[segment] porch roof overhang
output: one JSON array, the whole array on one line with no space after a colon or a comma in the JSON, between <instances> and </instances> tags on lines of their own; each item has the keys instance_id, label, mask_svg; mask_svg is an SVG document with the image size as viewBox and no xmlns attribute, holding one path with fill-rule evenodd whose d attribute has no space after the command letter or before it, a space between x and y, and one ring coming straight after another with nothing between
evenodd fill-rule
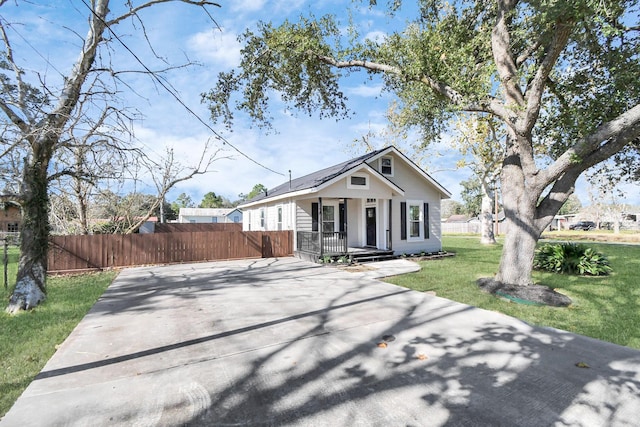
<instances>
[{"instance_id":1,"label":"porch roof overhang","mask_svg":"<svg viewBox=\"0 0 640 427\"><path fill-rule=\"evenodd\" d=\"M314 186L296 191L288 192L261 199L254 202L250 202L237 206L242 209L286 199L298 199L310 195L316 194L320 192L324 189L349 176L355 173L365 171L378 179L383 184L389 188L392 192L402 196L405 194L404 190L395 184L379 172L365 163L358 165L339 174L326 181Z\"/></svg>"}]
</instances>

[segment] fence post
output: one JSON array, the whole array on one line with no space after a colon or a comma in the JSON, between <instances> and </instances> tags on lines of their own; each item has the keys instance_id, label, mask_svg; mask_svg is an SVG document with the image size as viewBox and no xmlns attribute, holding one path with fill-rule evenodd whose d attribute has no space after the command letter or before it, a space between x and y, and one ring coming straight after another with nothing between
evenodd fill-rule
<instances>
[{"instance_id":1,"label":"fence post","mask_svg":"<svg viewBox=\"0 0 640 427\"><path fill-rule=\"evenodd\" d=\"M3 239L3 248L4 246L3 252L4 256L3 260L4 270L4 287L6 291L8 288L8 241L5 237L5 239Z\"/></svg>"}]
</instances>

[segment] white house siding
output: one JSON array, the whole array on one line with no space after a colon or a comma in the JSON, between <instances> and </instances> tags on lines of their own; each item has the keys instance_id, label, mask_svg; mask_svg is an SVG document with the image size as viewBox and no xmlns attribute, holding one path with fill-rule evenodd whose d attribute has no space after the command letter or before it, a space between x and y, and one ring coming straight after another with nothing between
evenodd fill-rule
<instances>
[{"instance_id":1,"label":"white house siding","mask_svg":"<svg viewBox=\"0 0 640 427\"><path fill-rule=\"evenodd\" d=\"M296 231L312 231L312 203L317 200L306 199L304 200L298 200L296 207L296 222L297 226Z\"/></svg>"},{"instance_id":2,"label":"white house siding","mask_svg":"<svg viewBox=\"0 0 640 427\"><path fill-rule=\"evenodd\" d=\"M440 219L440 193L432 186L426 183L423 177L401 160L394 158L394 170L393 177L387 177L405 191L404 196L394 196L392 204L392 248L396 254L409 253L414 253L422 251L431 252L441 250ZM418 200L429 204L429 238L417 241L401 240L400 203L410 200ZM378 161L374 161L371 166L378 168Z\"/></svg>"},{"instance_id":3,"label":"white house siding","mask_svg":"<svg viewBox=\"0 0 640 427\"><path fill-rule=\"evenodd\" d=\"M243 212L243 231L278 231L278 207L282 208L282 230L294 230L295 204L292 200L283 200L244 209ZM264 224L261 222L261 211L264 211Z\"/></svg>"},{"instance_id":4,"label":"white house siding","mask_svg":"<svg viewBox=\"0 0 640 427\"><path fill-rule=\"evenodd\" d=\"M392 194L392 190L390 189L388 184L382 182L379 176L364 172L355 172L354 175L361 176L367 176L369 185L367 189L359 189L349 188L347 184L349 177L345 178L338 181L329 186L318 193L318 197L329 198L351 198L349 199L374 198L379 199L384 198L389 199Z\"/></svg>"}]
</instances>

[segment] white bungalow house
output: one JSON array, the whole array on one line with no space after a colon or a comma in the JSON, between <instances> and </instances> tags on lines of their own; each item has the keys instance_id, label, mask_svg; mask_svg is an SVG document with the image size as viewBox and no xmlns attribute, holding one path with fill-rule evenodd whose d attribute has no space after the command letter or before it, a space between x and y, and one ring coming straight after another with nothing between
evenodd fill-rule
<instances>
[{"instance_id":1,"label":"white bungalow house","mask_svg":"<svg viewBox=\"0 0 640 427\"><path fill-rule=\"evenodd\" d=\"M451 196L447 190L413 162L394 147L391 146L287 182L260 195L239 206L243 211L243 230L293 230L296 255L314 260L325 255L344 255L362 250L383 251L397 255L441 251L441 227L440 208L441 200Z\"/></svg>"},{"instance_id":2,"label":"white bungalow house","mask_svg":"<svg viewBox=\"0 0 640 427\"><path fill-rule=\"evenodd\" d=\"M237 208L180 208L178 220L179 223L242 223L243 212Z\"/></svg>"}]
</instances>

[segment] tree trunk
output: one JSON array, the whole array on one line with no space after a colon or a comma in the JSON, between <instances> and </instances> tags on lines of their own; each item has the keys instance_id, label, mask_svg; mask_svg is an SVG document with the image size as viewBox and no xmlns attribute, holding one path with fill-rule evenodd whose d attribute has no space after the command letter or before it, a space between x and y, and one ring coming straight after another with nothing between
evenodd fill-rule
<instances>
[{"instance_id":1,"label":"tree trunk","mask_svg":"<svg viewBox=\"0 0 640 427\"><path fill-rule=\"evenodd\" d=\"M6 311L10 313L15 313L21 310L28 310L36 306L46 298L46 282L47 256L49 229L49 210L47 174L48 160L25 162L24 176L22 181L23 189L23 219L21 232L21 251L15 288L11 296Z\"/></svg>"},{"instance_id":2,"label":"tree trunk","mask_svg":"<svg viewBox=\"0 0 640 427\"><path fill-rule=\"evenodd\" d=\"M505 237L499 269L495 279L500 282L513 285L526 286L534 284L531 276L536 245L539 238L539 233L532 232L523 226L520 215L516 219L511 215L507 215L506 220L507 231Z\"/></svg>"},{"instance_id":3,"label":"tree trunk","mask_svg":"<svg viewBox=\"0 0 640 427\"><path fill-rule=\"evenodd\" d=\"M494 200L486 182L481 182L482 193L481 212L480 216L481 224L481 244L495 244L496 242L493 230L493 216L492 214L494 205L493 200ZM493 196L495 196L494 192Z\"/></svg>"},{"instance_id":4,"label":"tree trunk","mask_svg":"<svg viewBox=\"0 0 640 427\"><path fill-rule=\"evenodd\" d=\"M613 230L614 234L620 234L620 224L621 222L620 218L620 214L616 214L618 215L614 215L613 226Z\"/></svg>"},{"instance_id":5,"label":"tree trunk","mask_svg":"<svg viewBox=\"0 0 640 427\"><path fill-rule=\"evenodd\" d=\"M541 190L537 191L529 187L526 176L520 161L520 156L512 151L511 155L505 158L501 175L502 185L502 199L506 225L506 232L500 264L495 280L509 285L528 286L533 284L532 275L534 255L537 242L544 228L551 222L553 215L547 215L548 221L541 221L536 218L536 209Z\"/></svg>"}]
</instances>

